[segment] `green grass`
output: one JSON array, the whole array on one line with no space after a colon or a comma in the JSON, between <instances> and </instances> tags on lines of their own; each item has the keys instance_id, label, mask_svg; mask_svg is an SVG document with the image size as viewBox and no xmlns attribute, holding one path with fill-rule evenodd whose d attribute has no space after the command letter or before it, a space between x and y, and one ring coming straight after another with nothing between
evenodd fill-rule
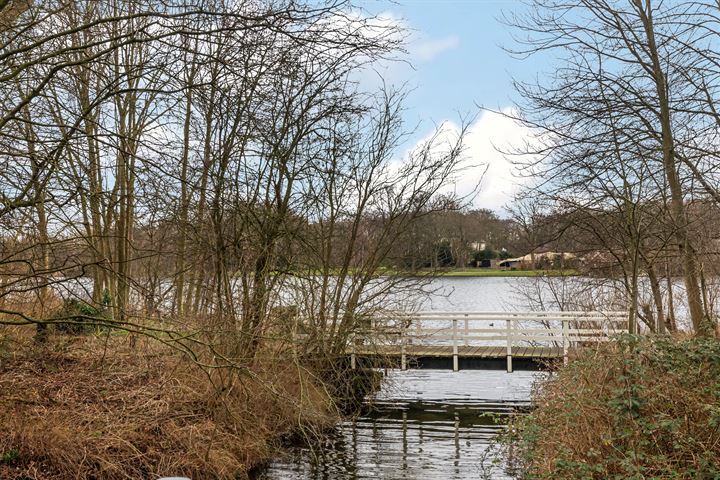
<instances>
[{"instance_id":1,"label":"green grass","mask_svg":"<svg viewBox=\"0 0 720 480\"><path fill-rule=\"evenodd\" d=\"M467 270L452 270L440 272L440 276L453 277L527 277L550 276L574 276L579 275L577 271L572 269L558 270L505 270L483 269L471 269Z\"/></svg>"},{"instance_id":2,"label":"green grass","mask_svg":"<svg viewBox=\"0 0 720 480\"><path fill-rule=\"evenodd\" d=\"M385 267L381 267L375 272L376 276L396 276L396 275L421 277L426 276L459 277L511 277L568 276L575 276L579 275L578 271L573 269L553 270L499 270L486 268L434 270L428 269L421 269L413 273L406 271L401 271ZM291 274L302 276L313 275L322 275L322 271L308 270L296 270L291 272ZM347 273L350 275L360 273L358 269L350 268ZM331 269L329 274L334 275L339 274L340 269Z\"/></svg>"}]
</instances>

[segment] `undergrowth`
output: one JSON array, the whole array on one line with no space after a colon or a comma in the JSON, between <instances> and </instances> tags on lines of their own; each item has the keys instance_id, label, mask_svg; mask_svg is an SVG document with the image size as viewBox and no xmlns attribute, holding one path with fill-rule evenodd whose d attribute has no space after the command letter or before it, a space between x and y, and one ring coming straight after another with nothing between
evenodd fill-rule
<instances>
[{"instance_id":1,"label":"undergrowth","mask_svg":"<svg viewBox=\"0 0 720 480\"><path fill-rule=\"evenodd\" d=\"M184 357L153 342L140 342L131 349L127 337L57 336L44 347L5 342L0 350L0 478L27 478L37 480L84 479L140 479L167 476L187 476L195 480L243 478L250 469L276 453L281 436L301 429L324 428L336 419L333 403L322 385L312 373L291 362L270 359L257 362L241 375L229 371L202 369Z\"/></svg>"},{"instance_id":2,"label":"undergrowth","mask_svg":"<svg viewBox=\"0 0 720 480\"><path fill-rule=\"evenodd\" d=\"M720 479L720 342L714 339L675 339L667 337L648 338L626 335L595 349L587 349L540 386L533 396L537 407L531 414L518 418L512 425L508 439L523 479Z\"/></svg>"}]
</instances>

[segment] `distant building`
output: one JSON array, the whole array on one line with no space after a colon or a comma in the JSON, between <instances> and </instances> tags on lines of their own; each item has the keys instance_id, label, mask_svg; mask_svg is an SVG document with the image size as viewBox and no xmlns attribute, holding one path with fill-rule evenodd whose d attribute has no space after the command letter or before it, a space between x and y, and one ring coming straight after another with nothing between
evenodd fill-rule
<instances>
[{"instance_id":1,"label":"distant building","mask_svg":"<svg viewBox=\"0 0 720 480\"><path fill-rule=\"evenodd\" d=\"M564 260L571 260L577 258L573 253L554 252L549 252L532 253L519 257L506 259L498 262L497 266L500 268L510 269L523 268L535 268L538 263L548 263L552 264L556 259L561 258Z\"/></svg>"},{"instance_id":2,"label":"distant building","mask_svg":"<svg viewBox=\"0 0 720 480\"><path fill-rule=\"evenodd\" d=\"M513 269L520 268L522 265L524 257L519 257L515 258L510 258L502 260L497 263L497 267L505 269Z\"/></svg>"},{"instance_id":3,"label":"distant building","mask_svg":"<svg viewBox=\"0 0 720 480\"><path fill-rule=\"evenodd\" d=\"M485 249L486 247L486 242L471 242L470 244L470 248L474 251L480 251Z\"/></svg>"}]
</instances>

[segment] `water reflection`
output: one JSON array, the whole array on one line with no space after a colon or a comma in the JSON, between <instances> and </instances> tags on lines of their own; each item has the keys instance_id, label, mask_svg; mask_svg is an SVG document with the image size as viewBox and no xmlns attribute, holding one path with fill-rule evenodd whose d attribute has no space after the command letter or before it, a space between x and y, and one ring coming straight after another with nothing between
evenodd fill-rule
<instances>
[{"instance_id":1,"label":"water reflection","mask_svg":"<svg viewBox=\"0 0 720 480\"><path fill-rule=\"evenodd\" d=\"M507 374L503 372L471 371L454 373L441 371L392 372L374 404L371 413L341 425L323 441L311 447L297 448L286 457L275 462L258 478L267 479L425 479L512 478L504 468L504 459L498 457L499 451L490 447L508 417L519 408L527 407L532 383L537 374L522 372Z\"/></svg>"}]
</instances>

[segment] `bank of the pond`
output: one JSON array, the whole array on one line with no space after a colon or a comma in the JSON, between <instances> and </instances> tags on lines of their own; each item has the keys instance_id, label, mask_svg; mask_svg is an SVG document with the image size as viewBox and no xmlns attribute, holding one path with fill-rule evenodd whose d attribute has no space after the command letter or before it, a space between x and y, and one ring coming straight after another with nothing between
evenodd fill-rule
<instances>
[{"instance_id":1,"label":"bank of the pond","mask_svg":"<svg viewBox=\"0 0 720 480\"><path fill-rule=\"evenodd\" d=\"M533 277L550 276L554 277L571 276L579 276L579 271L569 269L559 270L507 270L485 269L477 268L479 269L463 269L445 270L434 273L441 276L448 277Z\"/></svg>"},{"instance_id":2,"label":"bank of the pond","mask_svg":"<svg viewBox=\"0 0 720 480\"><path fill-rule=\"evenodd\" d=\"M479 278L490 277L544 277L542 276L556 277L579 276L581 273L574 269L550 269L528 270L505 270L489 268L468 268L462 269L458 268L438 269L421 269L413 272L396 270L391 268L381 268L375 273L379 276L429 277L467 277L471 278L475 277ZM302 276L323 274L323 272L313 271L303 271L301 272L295 272L295 275ZM340 271L330 271L331 275L340 274ZM349 273L357 273L357 271L350 269Z\"/></svg>"},{"instance_id":3,"label":"bank of the pond","mask_svg":"<svg viewBox=\"0 0 720 480\"><path fill-rule=\"evenodd\" d=\"M177 475L195 479L235 479L245 477L252 468L276 456L282 448L284 436L317 431L333 426L341 418L327 389L310 370L289 362L269 358L256 362L239 376L225 369L201 369L187 357L154 342L138 340L132 348L127 337L93 337L52 336L49 345L35 347L26 339L6 336L0 330L0 478L21 478L37 480L154 478Z\"/></svg>"},{"instance_id":4,"label":"bank of the pond","mask_svg":"<svg viewBox=\"0 0 720 480\"><path fill-rule=\"evenodd\" d=\"M519 419L510 438L525 478L536 479L720 479L720 342L714 339L640 338L628 335L597 349L587 349L549 380L543 383L534 395L535 411Z\"/></svg>"}]
</instances>

